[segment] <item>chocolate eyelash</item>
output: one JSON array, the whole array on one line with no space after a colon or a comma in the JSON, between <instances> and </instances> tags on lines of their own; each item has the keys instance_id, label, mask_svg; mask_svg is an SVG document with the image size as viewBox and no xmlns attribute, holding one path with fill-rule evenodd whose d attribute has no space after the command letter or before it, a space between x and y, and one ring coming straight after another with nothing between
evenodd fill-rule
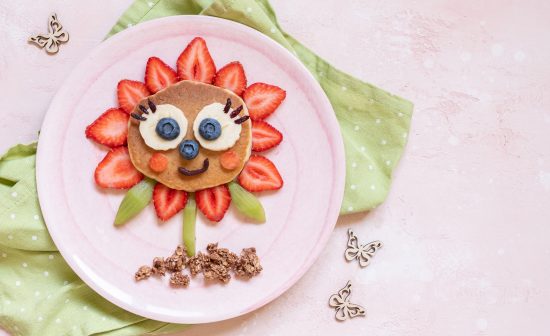
<instances>
[{"instance_id":1,"label":"chocolate eyelash","mask_svg":"<svg viewBox=\"0 0 550 336\"><path fill-rule=\"evenodd\" d=\"M248 120L250 117L247 115L244 116L240 118L235 120L235 124L241 124Z\"/></svg>"},{"instance_id":2,"label":"chocolate eyelash","mask_svg":"<svg viewBox=\"0 0 550 336\"><path fill-rule=\"evenodd\" d=\"M233 119L239 115L239 114L243 109L243 105L241 105L235 109L231 112L229 116ZM241 124L248 120L250 117L247 115L246 115L234 120L235 124ZM226 113L228 112L231 105L230 99L228 99L226 105L224 109L224 112Z\"/></svg>"},{"instance_id":3,"label":"chocolate eyelash","mask_svg":"<svg viewBox=\"0 0 550 336\"><path fill-rule=\"evenodd\" d=\"M145 114L149 114L148 110L147 109L147 108L142 105L139 105L139 109Z\"/></svg>"},{"instance_id":4,"label":"chocolate eyelash","mask_svg":"<svg viewBox=\"0 0 550 336\"><path fill-rule=\"evenodd\" d=\"M154 114L156 111L156 106L153 102L148 99L148 103L149 107Z\"/></svg>"},{"instance_id":5,"label":"chocolate eyelash","mask_svg":"<svg viewBox=\"0 0 550 336\"><path fill-rule=\"evenodd\" d=\"M145 121L148 119L146 118L141 115L135 113L131 113L131 117L139 121Z\"/></svg>"},{"instance_id":6,"label":"chocolate eyelash","mask_svg":"<svg viewBox=\"0 0 550 336\"><path fill-rule=\"evenodd\" d=\"M226 104L224 108L224 113L228 113L228 112L230 108L232 103L230 99L231 98L227 98Z\"/></svg>"},{"instance_id":7,"label":"chocolate eyelash","mask_svg":"<svg viewBox=\"0 0 550 336\"><path fill-rule=\"evenodd\" d=\"M241 105L231 112L230 117L230 118L234 118L242 111L243 107L242 105Z\"/></svg>"}]
</instances>

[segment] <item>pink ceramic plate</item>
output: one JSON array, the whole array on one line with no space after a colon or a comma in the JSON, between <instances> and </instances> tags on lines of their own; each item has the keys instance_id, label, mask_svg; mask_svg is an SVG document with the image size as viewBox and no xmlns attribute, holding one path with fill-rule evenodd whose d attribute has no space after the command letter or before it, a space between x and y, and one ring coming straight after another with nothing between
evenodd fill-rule
<instances>
[{"instance_id":1,"label":"pink ceramic plate","mask_svg":"<svg viewBox=\"0 0 550 336\"><path fill-rule=\"evenodd\" d=\"M49 231L64 258L76 273L99 294L123 308L148 318L175 323L206 323L235 317L256 309L276 298L295 283L307 271L324 247L337 219L343 193L345 171L343 145L336 118L329 102L318 84L303 65L288 51L264 35L243 25L212 17L181 16L161 19L140 24L109 39L92 52L71 74L53 100L42 127L37 160L37 179L40 202ZM284 134L284 140L280 146L265 155L275 163L284 179L285 185L280 191L258 195L266 210L267 222L261 225L247 223L231 210L219 224L211 224L199 214L197 224L197 248L203 250L209 242L220 242L221 246L237 251L244 247L256 246L264 268L263 274L248 281L233 279L228 285L206 284L198 278L186 289L170 289L166 279L152 279L136 283L132 276L140 265L149 263L153 257L170 255L182 236L181 213L166 223L158 223L152 205L123 227L117 229L111 224L124 193L99 189L94 183L93 171L108 150L85 139L84 128L109 107L116 106L116 84L121 79L143 80L145 65L149 56L158 56L172 66L189 41L196 36L203 36L218 68L236 59L243 64L249 83L262 82L278 85L287 91L287 98L269 121Z\"/></svg>"}]
</instances>

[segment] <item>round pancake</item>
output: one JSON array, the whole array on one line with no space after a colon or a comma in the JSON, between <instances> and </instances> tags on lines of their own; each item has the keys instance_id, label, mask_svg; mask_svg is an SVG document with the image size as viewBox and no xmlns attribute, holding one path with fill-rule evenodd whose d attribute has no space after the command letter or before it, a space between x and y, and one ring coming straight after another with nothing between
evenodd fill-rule
<instances>
[{"instance_id":1,"label":"round pancake","mask_svg":"<svg viewBox=\"0 0 550 336\"><path fill-rule=\"evenodd\" d=\"M158 151L151 148L146 145L139 131L139 121L130 117L128 140L128 147L131 159L135 167L145 175L173 189L191 192L220 185L232 181L241 171L250 156L252 136L250 119L242 124L240 138L230 150L234 151L240 160L236 168L232 170L223 169L218 158L227 151L210 151L199 145L199 154L193 160L185 160L180 154L177 148L165 151ZM196 117L203 107L216 102L224 105L229 97L232 103L231 111L241 105L244 107L239 116L249 115L246 106L242 99L231 91L211 85L193 81L182 81L141 100L140 104L147 107L147 98L156 105L171 104L182 110L188 121L188 127L184 140L195 140L192 127ZM167 169L160 173L156 173L150 169L148 163L152 155L157 152L164 154L169 160ZM193 176L186 176L179 172L178 168L182 167L191 170L201 169L205 158L209 159L209 166L206 172ZM142 115L137 104L133 112Z\"/></svg>"}]
</instances>

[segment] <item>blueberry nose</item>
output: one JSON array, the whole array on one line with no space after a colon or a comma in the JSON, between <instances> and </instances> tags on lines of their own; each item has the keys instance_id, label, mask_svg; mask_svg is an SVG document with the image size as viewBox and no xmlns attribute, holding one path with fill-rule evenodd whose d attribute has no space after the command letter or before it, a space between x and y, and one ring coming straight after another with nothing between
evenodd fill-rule
<instances>
[{"instance_id":1,"label":"blueberry nose","mask_svg":"<svg viewBox=\"0 0 550 336\"><path fill-rule=\"evenodd\" d=\"M182 157L187 160L191 160L195 158L198 154L199 150L199 146L196 140L186 140L179 144L179 152Z\"/></svg>"}]
</instances>

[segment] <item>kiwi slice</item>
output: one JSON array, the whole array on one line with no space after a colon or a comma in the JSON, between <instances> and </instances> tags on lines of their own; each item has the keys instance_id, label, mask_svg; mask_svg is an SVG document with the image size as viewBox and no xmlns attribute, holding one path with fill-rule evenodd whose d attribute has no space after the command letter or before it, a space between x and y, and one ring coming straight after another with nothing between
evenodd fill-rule
<instances>
[{"instance_id":1,"label":"kiwi slice","mask_svg":"<svg viewBox=\"0 0 550 336\"><path fill-rule=\"evenodd\" d=\"M255 221L259 223L263 223L266 221L264 208L256 196L242 188L238 183L233 181L229 183L229 188L232 200L232 202L235 206L238 212L246 217Z\"/></svg>"},{"instance_id":2,"label":"kiwi slice","mask_svg":"<svg viewBox=\"0 0 550 336\"><path fill-rule=\"evenodd\" d=\"M117 212L114 223L115 226L119 226L124 224L134 217L150 203L152 198L153 189L156 183L153 179L146 178L128 190L121 203Z\"/></svg>"}]
</instances>

